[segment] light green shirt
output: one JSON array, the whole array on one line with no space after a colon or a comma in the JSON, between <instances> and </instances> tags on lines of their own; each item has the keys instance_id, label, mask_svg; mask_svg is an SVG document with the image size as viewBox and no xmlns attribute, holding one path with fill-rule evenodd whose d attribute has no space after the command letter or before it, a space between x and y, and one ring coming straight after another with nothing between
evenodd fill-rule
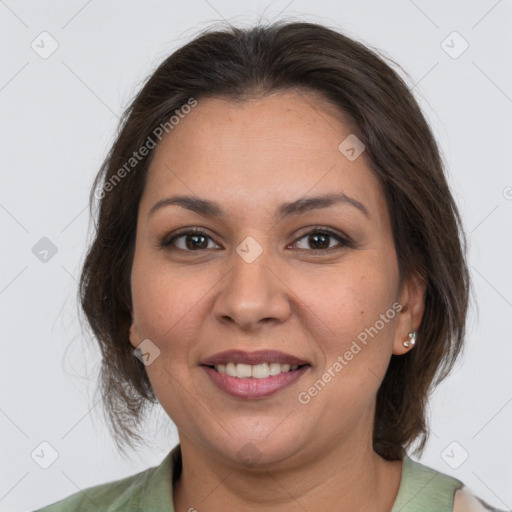
<instances>
[{"instance_id":1,"label":"light green shirt","mask_svg":"<svg viewBox=\"0 0 512 512\"><path fill-rule=\"evenodd\" d=\"M123 479L108 483L91 487L70 496L58 502L33 512L69 512L73 511L92 512L174 512L172 497L172 486L181 473L181 454L180 445L177 445L164 459L160 465ZM464 486L459 480L416 462L405 455L403 462L402 475L398 494L391 512L453 512L454 491Z\"/></svg>"}]
</instances>

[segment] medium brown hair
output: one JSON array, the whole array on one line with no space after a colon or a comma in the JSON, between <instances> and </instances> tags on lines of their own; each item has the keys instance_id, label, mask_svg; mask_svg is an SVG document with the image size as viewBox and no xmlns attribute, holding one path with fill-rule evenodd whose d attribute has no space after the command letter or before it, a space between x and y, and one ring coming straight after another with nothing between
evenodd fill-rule
<instances>
[{"instance_id":1,"label":"medium brown hair","mask_svg":"<svg viewBox=\"0 0 512 512\"><path fill-rule=\"evenodd\" d=\"M155 137L155 132L193 98L216 97L239 101L286 90L310 91L336 106L353 125L356 136L366 145L365 155L382 185L390 215L401 280L417 275L426 283L425 308L415 348L404 355L393 356L378 392L373 437L374 450L388 460L402 458L406 448L417 441L416 453L421 453L428 436L426 409L429 392L448 374L462 348L469 291L469 278L465 256L465 240L458 211L445 177L438 147L420 108L404 81L375 51L333 29L314 23L281 21L276 23L243 29L233 27L207 30L169 56L150 77L123 115L117 137L94 182L90 198L91 216L95 199L100 199L95 237L85 259L80 281L81 305L102 353L99 387L114 438L121 449L143 439L137 431L147 405L157 402L142 362L135 357L129 339L132 306L130 280L134 251L138 209L153 151L126 166L133 154Z\"/></svg>"}]
</instances>

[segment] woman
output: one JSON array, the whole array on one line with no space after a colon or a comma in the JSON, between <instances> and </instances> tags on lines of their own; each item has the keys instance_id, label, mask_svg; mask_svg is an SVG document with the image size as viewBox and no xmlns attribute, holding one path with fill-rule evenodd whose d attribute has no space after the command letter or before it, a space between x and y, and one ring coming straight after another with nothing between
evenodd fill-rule
<instances>
[{"instance_id":1,"label":"woman","mask_svg":"<svg viewBox=\"0 0 512 512\"><path fill-rule=\"evenodd\" d=\"M448 374L463 344L469 282L459 215L445 178L436 143L418 105L401 79L380 57L359 43L318 24L281 22L265 27L208 31L167 58L153 74L124 115L120 133L95 183L95 196L100 202L97 232L84 265L81 281L82 306L103 353L102 396L120 447L141 439L136 429L148 403L158 401L177 427L180 441L159 466L122 480L90 488L40 510L178 511L258 510L271 511L492 511L459 481L411 460L405 451L415 445L419 454L427 439L426 401L430 390Z\"/></svg>"}]
</instances>

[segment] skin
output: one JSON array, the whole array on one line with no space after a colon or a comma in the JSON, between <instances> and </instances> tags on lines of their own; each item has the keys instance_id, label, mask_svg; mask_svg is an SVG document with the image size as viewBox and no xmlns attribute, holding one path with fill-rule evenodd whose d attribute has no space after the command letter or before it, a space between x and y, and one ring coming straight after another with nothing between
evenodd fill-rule
<instances>
[{"instance_id":1,"label":"skin","mask_svg":"<svg viewBox=\"0 0 512 512\"><path fill-rule=\"evenodd\" d=\"M388 211L382 190L364 154L350 162L337 148L351 132L342 115L313 95L289 91L239 103L217 98L204 98L157 146L138 213L136 245L131 279L133 303L130 343L135 347L148 338L160 349L160 355L145 369L160 403L179 430L184 469L172 495L177 512L195 509L213 511L390 511L397 494L401 476L401 461L386 461L371 449L376 394L392 355L406 353L403 343L412 328L418 328L423 313L424 287L416 278L399 285L399 272ZM204 358L228 349L247 350L274 349L308 360L312 366L295 383L267 398L252 400L233 397L216 388L199 365ZM307 405L299 403L298 394L310 388L365 329L374 325L397 301L402 308ZM283 202L339 191L365 205L368 216L347 202L275 221L273 214ZM173 204L149 213L153 205L163 198L180 194L217 201L225 212L225 218L207 217ZM197 250L185 236L163 249L158 243L179 229L198 226L210 238L199 238ZM260 256L249 264L235 250L250 235L263 248ZM352 239L353 245L343 245L333 236L315 243L306 233L321 233L326 227ZM250 464L240 455L248 450L255 454Z\"/></svg>"}]
</instances>

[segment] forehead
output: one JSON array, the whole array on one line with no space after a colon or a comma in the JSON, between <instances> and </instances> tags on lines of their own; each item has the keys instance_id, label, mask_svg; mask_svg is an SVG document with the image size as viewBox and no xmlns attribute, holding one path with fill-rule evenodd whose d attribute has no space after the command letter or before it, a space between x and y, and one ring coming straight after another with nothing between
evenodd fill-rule
<instances>
[{"instance_id":1,"label":"forehead","mask_svg":"<svg viewBox=\"0 0 512 512\"><path fill-rule=\"evenodd\" d=\"M204 98L164 137L157 147L150 168L144 197L158 200L166 193L180 192L214 199L221 194L224 199L239 197L251 198L251 204L267 204L276 195L283 201L296 199L305 195L340 191L374 204L373 209L383 206L379 183L370 168L364 152L357 160L350 161L339 151L339 146L352 132L350 123L346 122L341 111L312 94L285 92L240 102L218 98Z\"/></svg>"}]
</instances>

